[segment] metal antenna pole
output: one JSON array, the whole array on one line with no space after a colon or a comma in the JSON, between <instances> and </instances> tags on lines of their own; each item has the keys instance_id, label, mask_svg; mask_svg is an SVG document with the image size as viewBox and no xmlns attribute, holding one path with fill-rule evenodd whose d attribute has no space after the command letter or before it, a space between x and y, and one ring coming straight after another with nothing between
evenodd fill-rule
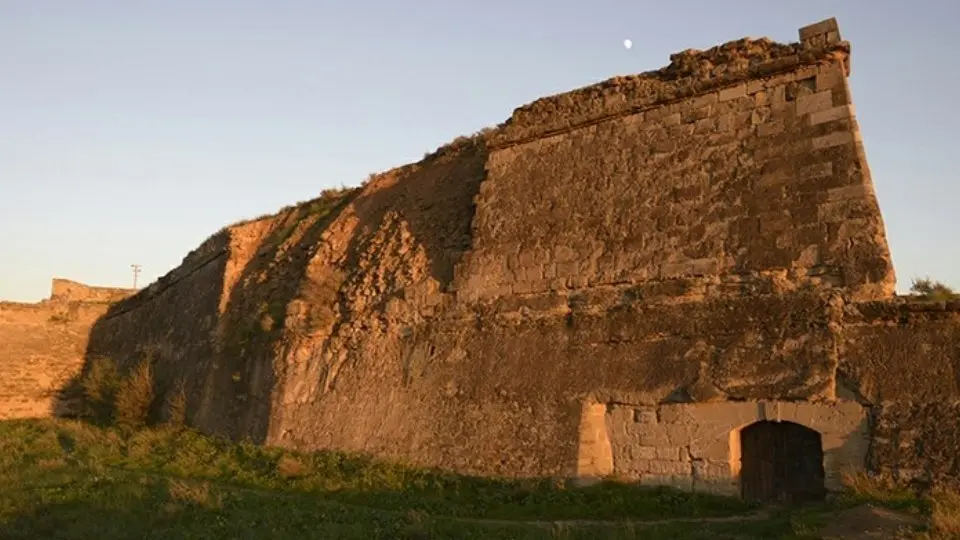
<instances>
[{"instance_id":1,"label":"metal antenna pole","mask_svg":"<svg viewBox=\"0 0 960 540\"><path fill-rule=\"evenodd\" d=\"M133 288L136 289L137 287L138 276L142 268L140 264L132 264L131 266L133 273Z\"/></svg>"}]
</instances>

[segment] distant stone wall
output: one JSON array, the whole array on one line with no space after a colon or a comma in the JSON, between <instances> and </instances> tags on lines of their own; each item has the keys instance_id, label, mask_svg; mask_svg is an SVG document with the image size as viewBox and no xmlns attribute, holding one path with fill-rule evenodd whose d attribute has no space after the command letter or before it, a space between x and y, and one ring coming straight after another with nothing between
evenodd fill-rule
<instances>
[{"instance_id":1,"label":"distant stone wall","mask_svg":"<svg viewBox=\"0 0 960 540\"><path fill-rule=\"evenodd\" d=\"M95 287L90 286L70 280L56 278L52 280L51 295L50 299L53 301L64 302L86 302L90 303L101 302L111 303L120 300L129 296L136 292L136 289L117 288Z\"/></svg>"},{"instance_id":2,"label":"distant stone wall","mask_svg":"<svg viewBox=\"0 0 960 540\"><path fill-rule=\"evenodd\" d=\"M541 100L517 110L505 127L491 138L494 144L478 201L473 250L463 268L460 299L468 300L617 284L663 281L686 277L751 279L785 291L805 284L840 288L860 298L881 298L893 295L894 275L846 78L849 72L848 47L833 24L820 40L814 40L816 28L801 30L803 43L782 45L763 40L738 40L704 52L688 51L673 56L671 65L659 71L623 78ZM729 291L709 286L706 293Z\"/></svg>"},{"instance_id":3,"label":"distant stone wall","mask_svg":"<svg viewBox=\"0 0 960 540\"><path fill-rule=\"evenodd\" d=\"M126 289L92 287L68 280L54 279L51 298L35 304L0 302L0 419L49 416L55 414L71 414L76 403L62 402L59 391L84 367L90 330L96 320L106 313L110 303L134 293Z\"/></svg>"}]
</instances>

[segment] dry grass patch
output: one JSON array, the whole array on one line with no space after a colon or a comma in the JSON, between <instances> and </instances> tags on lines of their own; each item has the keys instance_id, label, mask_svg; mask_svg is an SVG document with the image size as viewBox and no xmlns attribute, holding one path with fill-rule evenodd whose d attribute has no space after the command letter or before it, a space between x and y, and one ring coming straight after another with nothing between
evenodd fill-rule
<instances>
[{"instance_id":1,"label":"dry grass patch","mask_svg":"<svg viewBox=\"0 0 960 540\"><path fill-rule=\"evenodd\" d=\"M165 403L165 419L168 426L175 428L183 428L186 424L186 411L187 405L185 385L182 380L174 384L173 389L168 393Z\"/></svg>"},{"instance_id":2,"label":"dry grass patch","mask_svg":"<svg viewBox=\"0 0 960 540\"><path fill-rule=\"evenodd\" d=\"M842 477L843 486L847 489L846 497L851 499L855 502L865 502L877 504L888 508L918 512L924 511L926 506L923 500L915 491L905 484L897 482L889 477L858 472L859 473L844 473Z\"/></svg>"},{"instance_id":3,"label":"dry grass patch","mask_svg":"<svg viewBox=\"0 0 960 540\"><path fill-rule=\"evenodd\" d=\"M287 455L282 455L277 463L277 472L280 477L287 479L299 478L307 475L308 469L301 460L293 456Z\"/></svg>"},{"instance_id":4,"label":"dry grass patch","mask_svg":"<svg viewBox=\"0 0 960 540\"><path fill-rule=\"evenodd\" d=\"M211 490L211 486L209 482L201 481L193 481L177 479L170 479L167 484L167 490L170 498L175 501L184 502L190 504L194 504L207 509L217 509L222 508L223 502L221 495Z\"/></svg>"},{"instance_id":5,"label":"dry grass patch","mask_svg":"<svg viewBox=\"0 0 960 540\"><path fill-rule=\"evenodd\" d=\"M120 381L120 376L115 362L105 357L96 357L91 360L88 371L84 374L80 384L85 405L85 414L99 420L106 420L110 419Z\"/></svg>"},{"instance_id":6,"label":"dry grass patch","mask_svg":"<svg viewBox=\"0 0 960 540\"><path fill-rule=\"evenodd\" d=\"M154 395L153 373L150 358L148 357L138 363L122 381L117 392L115 407L115 420L120 427L131 428L138 428L146 425Z\"/></svg>"},{"instance_id":7,"label":"dry grass patch","mask_svg":"<svg viewBox=\"0 0 960 540\"><path fill-rule=\"evenodd\" d=\"M937 489L932 492L930 497L931 505L930 526L932 538L960 538L960 493L943 489Z\"/></svg>"}]
</instances>

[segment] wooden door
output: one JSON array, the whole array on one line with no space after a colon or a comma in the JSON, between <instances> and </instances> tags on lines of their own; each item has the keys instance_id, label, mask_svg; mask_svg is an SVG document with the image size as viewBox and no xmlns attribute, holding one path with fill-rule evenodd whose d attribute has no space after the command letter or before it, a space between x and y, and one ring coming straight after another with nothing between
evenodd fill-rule
<instances>
[{"instance_id":1,"label":"wooden door","mask_svg":"<svg viewBox=\"0 0 960 540\"><path fill-rule=\"evenodd\" d=\"M795 423L762 421L751 425L741 431L741 490L743 498L753 501L789 503L822 500L825 493L823 487L824 479L820 433Z\"/></svg>"}]
</instances>

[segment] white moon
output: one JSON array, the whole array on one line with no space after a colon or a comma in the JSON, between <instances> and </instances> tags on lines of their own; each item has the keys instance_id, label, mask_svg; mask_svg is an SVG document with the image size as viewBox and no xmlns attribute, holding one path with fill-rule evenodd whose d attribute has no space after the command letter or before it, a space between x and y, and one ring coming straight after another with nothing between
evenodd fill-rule
<instances>
[{"instance_id":1,"label":"white moon","mask_svg":"<svg viewBox=\"0 0 960 540\"><path fill-rule=\"evenodd\" d=\"M630 49L632 46L632 41L629 39L625 39L623 42L623 44L626 49Z\"/></svg>"}]
</instances>

